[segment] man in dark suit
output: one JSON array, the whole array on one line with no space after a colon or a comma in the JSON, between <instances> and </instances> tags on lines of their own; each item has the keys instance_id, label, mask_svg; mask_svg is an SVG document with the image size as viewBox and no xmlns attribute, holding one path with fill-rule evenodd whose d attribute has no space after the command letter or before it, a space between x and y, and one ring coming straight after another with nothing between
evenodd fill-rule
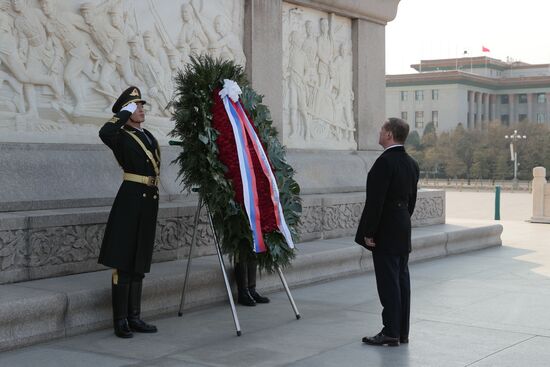
<instances>
[{"instance_id":1,"label":"man in dark suit","mask_svg":"<svg viewBox=\"0 0 550 367\"><path fill-rule=\"evenodd\" d=\"M378 293L383 308L382 317L384 326L381 332L373 337L364 337L362 341L368 344L397 346L401 343L408 343L410 307L410 283L408 265L408 258L411 251L411 217L414 210L417 194L417 184L419 177L419 165L405 151L404 144L409 132L409 126L404 120L397 118L389 118L380 129L379 143L385 150L375 162L367 176L367 198L355 239L357 243L372 251Z\"/></svg>"},{"instance_id":2,"label":"man in dark suit","mask_svg":"<svg viewBox=\"0 0 550 367\"><path fill-rule=\"evenodd\" d=\"M160 169L160 149L158 143L152 134L140 126L146 120L143 106L146 102L142 99L140 90L136 87L130 87L122 93L113 106L112 110L115 115L100 129L99 135L101 139L113 152L118 163L124 171L123 180L112 207L105 231L98 262L114 269L112 280L112 300L114 329L117 336L123 338L131 338L134 332L157 333L157 328L144 322L140 317L141 307L142 282L145 274L150 271L155 236L158 208L159 193L158 189Z\"/></svg>"}]
</instances>

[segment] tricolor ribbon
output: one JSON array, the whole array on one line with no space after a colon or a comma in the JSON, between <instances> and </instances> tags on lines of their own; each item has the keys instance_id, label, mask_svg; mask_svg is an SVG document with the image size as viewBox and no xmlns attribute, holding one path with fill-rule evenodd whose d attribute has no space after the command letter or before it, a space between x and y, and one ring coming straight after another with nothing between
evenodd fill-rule
<instances>
[{"instance_id":1,"label":"tricolor ribbon","mask_svg":"<svg viewBox=\"0 0 550 367\"><path fill-rule=\"evenodd\" d=\"M224 88L219 92L221 97L232 128L236 144L243 190L243 198L253 237L254 250L257 254L266 251L261 224L261 219L255 173L251 153L250 146L257 155L263 173L269 181L270 196L273 206L277 226L283 235L289 247L294 249L294 244L289 230L285 220L280 202L277 184L266 154L261 143L238 98L241 91L236 82L225 79Z\"/></svg>"}]
</instances>

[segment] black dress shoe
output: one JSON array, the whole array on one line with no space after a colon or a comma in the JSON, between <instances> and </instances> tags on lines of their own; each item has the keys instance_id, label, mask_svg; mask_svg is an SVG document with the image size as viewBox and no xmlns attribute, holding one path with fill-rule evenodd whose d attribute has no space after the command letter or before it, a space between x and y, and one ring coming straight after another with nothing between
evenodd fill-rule
<instances>
[{"instance_id":1,"label":"black dress shoe","mask_svg":"<svg viewBox=\"0 0 550 367\"><path fill-rule=\"evenodd\" d=\"M257 292L255 288L249 288L249 293L256 303L269 303L270 301L270 299L268 297L262 296Z\"/></svg>"},{"instance_id":2,"label":"black dress shoe","mask_svg":"<svg viewBox=\"0 0 550 367\"><path fill-rule=\"evenodd\" d=\"M410 338L406 337L401 336L399 339L399 340L401 344L405 344L409 343L409 339Z\"/></svg>"},{"instance_id":3,"label":"black dress shoe","mask_svg":"<svg viewBox=\"0 0 550 367\"><path fill-rule=\"evenodd\" d=\"M114 320L114 331L116 336L122 338L132 338L133 334L129 326L127 319L116 319L118 320Z\"/></svg>"},{"instance_id":4,"label":"black dress shoe","mask_svg":"<svg viewBox=\"0 0 550 367\"><path fill-rule=\"evenodd\" d=\"M250 294L248 290L244 291L242 291L238 292L238 303L245 306L256 306L256 302L252 296Z\"/></svg>"},{"instance_id":5,"label":"black dress shoe","mask_svg":"<svg viewBox=\"0 0 550 367\"><path fill-rule=\"evenodd\" d=\"M149 324L145 322L139 318L135 318L129 317L128 320L128 324L130 329L135 332L144 333L156 333L158 330L156 326Z\"/></svg>"},{"instance_id":6,"label":"black dress shoe","mask_svg":"<svg viewBox=\"0 0 550 367\"><path fill-rule=\"evenodd\" d=\"M387 336L381 332L375 336L371 337L363 337L362 342L370 345L385 346L383 345L392 346L399 346L399 338L395 338Z\"/></svg>"}]
</instances>

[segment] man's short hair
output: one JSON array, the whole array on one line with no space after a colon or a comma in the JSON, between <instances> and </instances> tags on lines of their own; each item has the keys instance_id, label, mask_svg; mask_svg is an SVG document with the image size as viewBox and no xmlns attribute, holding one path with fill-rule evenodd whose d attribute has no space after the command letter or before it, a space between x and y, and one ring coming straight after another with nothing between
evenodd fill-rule
<instances>
[{"instance_id":1,"label":"man's short hair","mask_svg":"<svg viewBox=\"0 0 550 367\"><path fill-rule=\"evenodd\" d=\"M409 125L404 120L399 118L391 117L385 122L383 126L385 130L391 132L395 142L403 144L406 140L408 136L409 132Z\"/></svg>"}]
</instances>

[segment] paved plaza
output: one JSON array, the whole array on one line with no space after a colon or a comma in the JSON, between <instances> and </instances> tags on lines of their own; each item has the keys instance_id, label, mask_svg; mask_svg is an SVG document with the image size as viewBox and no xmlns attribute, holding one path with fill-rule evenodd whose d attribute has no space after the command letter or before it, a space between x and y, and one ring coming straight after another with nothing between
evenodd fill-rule
<instances>
[{"instance_id":1,"label":"paved plaza","mask_svg":"<svg viewBox=\"0 0 550 367\"><path fill-rule=\"evenodd\" d=\"M117 339L110 330L103 330L7 352L0 354L0 367L39 366L44 367L81 366L316 366L549 366L550 357L550 225L527 223L531 208L530 195L523 193L502 193L503 246L414 264L410 266L412 286L412 317L410 343L396 348L367 346L361 343L362 336L376 334L381 328L380 308L372 272L357 276L295 289L293 294L302 315L302 320L296 320L284 292L270 294L273 303L252 308L238 307L243 334L240 338L235 335L229 306L219 305L186 313L181 319L176 316L155 320L160 332L156 334L140 334L129 340ZM455 222L476 220L489 224L494 214L494 193L447 192L447 216Z\"/></svg>"}]
</instances>

